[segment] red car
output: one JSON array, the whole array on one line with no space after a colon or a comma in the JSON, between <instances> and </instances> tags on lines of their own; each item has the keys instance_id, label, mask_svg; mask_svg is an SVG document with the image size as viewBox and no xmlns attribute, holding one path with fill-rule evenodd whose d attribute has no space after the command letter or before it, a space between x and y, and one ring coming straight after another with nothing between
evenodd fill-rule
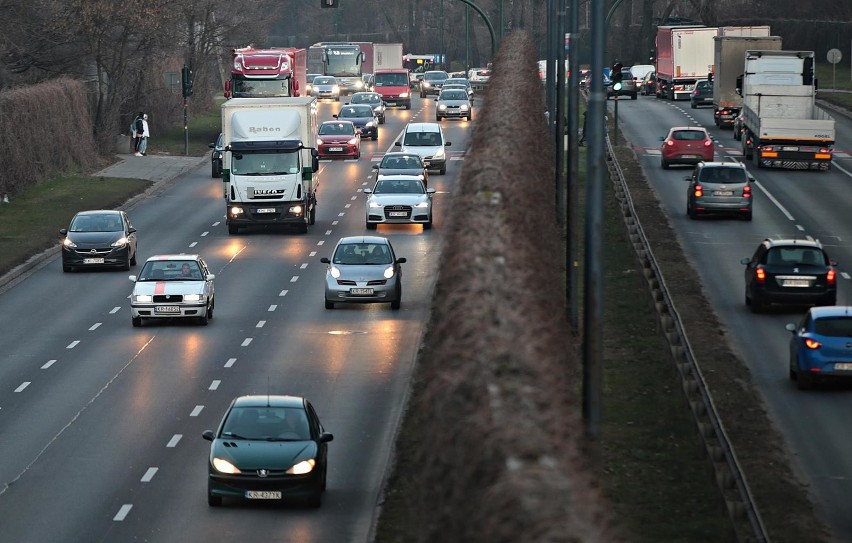
<instances>
[{"instance_id":1,"label":"red car","mask_svg":"<svg viewBox=\"0 0 852 543\"><path fill-rule=\"evenodd\" d=\"M336 120L323 122L319 127L318 132L317 149L319 158L343 157L360 158L360 146L361 140L360 135L353 122L349 121Z\"/></svg>"},{"instance_id":2,"label":"red car","mask_svg":"<svg viewBox=\"0 0 852 543\"><path fill-rule=\"evenodd\" d=\"M671 164L696 164L700 162L713 161L715 148L714 142L704 127L683 127L672 127L666 137L662 138L663 142L661 149L661 167L666 170Z\"/></svg>"}]
</instances>

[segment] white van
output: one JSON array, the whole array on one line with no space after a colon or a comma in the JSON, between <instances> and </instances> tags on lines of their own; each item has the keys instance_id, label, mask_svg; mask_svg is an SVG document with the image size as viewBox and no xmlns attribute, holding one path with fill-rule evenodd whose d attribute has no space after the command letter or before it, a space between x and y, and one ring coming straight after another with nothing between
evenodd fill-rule
<instances>
[{"instance_id":1,"label":"white van","mask_svg":"<svg viewBox=\"0 0 852 543\"><path fill-rule=\"evenodd\" d=\"M646 94L643 90L643 85L647 75L650 73L655 71L655 65L650 65L638 64L630 67L630 71L635 84L637 92L641 94Z\"/></svg>"},{"instance_id":2,"label":"white van","mask_svg":"<svg viewBox=\"0 0 852 543\"><path fill-rule=\"evenodd\" d=\"M445 174L447 161L445 148L452 144L446 141L440 123L410 123L406 125L400 140L395 142L395 146L401 147L402 152L417 154L421 157L428 170L438 170L439 174Z\"/></svg>"}]
</instances>

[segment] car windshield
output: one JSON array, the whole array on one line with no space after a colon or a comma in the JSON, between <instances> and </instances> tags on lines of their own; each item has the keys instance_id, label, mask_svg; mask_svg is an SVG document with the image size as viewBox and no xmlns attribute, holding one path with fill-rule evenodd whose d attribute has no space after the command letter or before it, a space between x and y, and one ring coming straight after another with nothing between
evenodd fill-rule
<instances>
[{"instance_id":1,"label":"car windshield","mask_svg":"<svg viewBox=\"0 0 852 543\"><path fill-rule=\"evenodd\" d=\"M767 252L766 263L769 266L818 266L822 267L826 265L826 260L823 253L818 249L807 247L801 247L789 246L787 247L773 247Z\"/></svg>"},{"instance_id":2,"label":"car windshield","mask_svg":"<svg viewBox=\"0 0 852 543\"><path fill-rule=\"evenodd\" d=\"M462 90L452 90L446 91L441 93L440 99L445 100L467 100L468 97L466 92Z\"/></svg>"},{"instance_id":3,"label":"car windshield","mask_svg":"<svg viewBox=\"0 0 852 543\"><path fill-rule=\"evenodd\" d=\"M813 327L816 334L833 337L852 337L852 317L844 316L838 316L836 317L826 317L815 319Z\"/></svg>"},{"instance_id":4,"label":"car windshield","mask_svg":"<svg viewBox=\"0 0 852 543\"><path fill-rule=\"evenodd\" d=\"M233 153L231 165L231 173L239 175L279 175L299 173L298 152L265 152L263 153Z\"/></svg>"},{"instance_id":5,"label":"car windshield","mask_svg":"<svg viewBox=\"0 0 852 543\"><path fill-rule=\"evenodd\" d=\"M383 158L380 164L380 168L389 169L422 169L423 167L420 157L419 156L406 155L408 156L392 156Z\"/></svg>"},{"instance_id":6,"label":"car windshield","mask_svg":"<svg viewBox=\"0 0 852 543\"><path fill-rule=\"evenodd\" d=\"M278 407L262 406L264 407L234 407L229 413L223 425L220 437L228 439L242 439L276 441L299 441L311 439L309 425L305 411L300 408Z\"/></svg>"},{"instance_id":7,"label":"car windshield","mask_svg":"<svg viewBox=\"0 0 852 543\"><path fill-rule=\"evenodd\" d=\"M332 260L333 264L348 265L385 265L393 263L390 251L387 245L382 243L348 243L338 245Z\"/></svg>"},{"instance_id":8,"label":"car windshield","mask_svg":"<svg viewBox=\"0 0 852 543\"><path fill-rule=\"evenodd\" d=\"M331 85L336 84L336 79L332 77L321 77L323 76L315 78L312 84L315 85Z\"/></svg>"},{"instance_id":9,"label":"car windshield","mask_svg":"<svg viewBox=\"0 0 852 543\"><path fill-rule=\"evenodd\" d=\"M338 117L351 118L355 118L372 117L374 113L371 107L366 105L362 106L358 106L344 107L339 111Z\"/></svg>"},{"instance_id":10,"label":"car windshield","mask_svg":"<svg viewBox=\"0 0 852 543\"><path fill-rule=\"evenodd\" d=\"M376 94L357 94L352 97L350 104L377 104L381 102L381 97Z\"/></svg>"},{"instance_id":11,"label":"car windshield","mask_svg":"<svg viewBox=\"0 0 852 543\"><path fill-rule=\"evenodd\" d=\"M424 76L424 80L429 81L442 81L448 79L448 74L445 72L427 72Z\"/></svg>"},{"instance_id":12,"label":"car windshield","mask_svg":"<svg viewBox=\"0 0 852 543\"><path fill-rule=\"evenodd\" d=\"M170 260L160 261L147 261L138 277L138 281L175 281L198 280L202 279L202 273L197 262L193 260L185 261Z\"/></svg>"},{"instance_id":13,"label":"car windshield","mask_svg":"<svg viewBox=\"0 0 852 543\"><path fill-rule=\"evenodd\" d=\"M354 135L355 131L354 126L349 122L344 123L323 123L320 127L318 133L320 135Z\"/></svg>"},{"instance_id":14,"label":"car windshield","mask_svg":"<svg viewBox=\"0 0 852 543\"><path fill-rule=\"evenodd\" d=\"M406 86L407 87L409 83L408 77L406 73L383 73L379 74L375 74L375 78L374 83L376 87Z\"/></svg>"},{"instance_id":15,"label":"car windshield","mask_svg":"<svg viewBox=\"0 0 852 543\"><path fill-rule=\"evenodd\" d=\"M672 132L672 139L676 140L689 141L695 141L702 140L706 139L706 134L704 131L696 130L680 130Z\"/></svg>"},{"instance_id":16,"label":"car windshield","mask_svg":"<svg viewBox=\"0 0 852 543\"><path fill-rule=\"evenodd\" d=\"M69 232L116 232L123 229L121 219L117 213L111 213L107 214L93 214L79 215L74 218L69 228Z\"/></svg>"},{"instance_id":17,"label":"car windshield","mask_svg":"<svg viewBox=\"0 0 852 543\"><path fill-rule=\"evenodd\" d=\"M441 135L437 132L408 132L405 136L403 144L407 146L437 146L441 145Z\"/></svg>"},{"instance_id":18,"label":"car windshield","mask_svg":"<svg viewBox=\"0 0 852 543\"><path fill-rule=\"evenodd\" d=\"M425 191L420 181L416 179L380 179L376 184L373 190L374 194L425 194Z\"/></svg>"},{"instance_id":19,"label":"car windshield","mask_svg":"<svg viewBox=\"0 0 852 543\"><path fill-rule=\"evenodd\" d=\"M466 87L469 85L469 81L465 79L457 78L450 78L445 81L445 85L461 85Z\"/></svg>"},{"instance_id":20,"label":"car windshield","mask_svg":"<svg viewBox=\"0 0 852 543\"><path fill-rule=\"evenodd\" d=\"M720 168L706 167L702 169L699 177L699 181L705 183L717 183L726 184L747 183L747 178L745 170L738 168Z\"/></svg>"},{"instance_id":21,"label":"car windshield","mask_svg":"<svg viewBox=\"0 0 852 543\"><path fill-rule=\"evenodd\" d=\"M701 81L696 84L696 89L703 90L710 90L711 86L709 82L705 81Z\"/></svg>"}]
</instances>

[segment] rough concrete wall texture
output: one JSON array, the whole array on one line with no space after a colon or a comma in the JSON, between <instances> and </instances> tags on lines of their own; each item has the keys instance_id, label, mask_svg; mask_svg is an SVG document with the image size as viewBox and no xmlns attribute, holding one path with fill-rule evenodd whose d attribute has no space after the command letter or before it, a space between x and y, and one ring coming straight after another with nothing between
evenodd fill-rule
<instances>
[{"instance_id":1,"label":"rough concrete wall texture","mask_svg":"<svg viewBox=\"0 0 852 543\"><path fill-rule=\"evenodd\" d=\"M552 149L548 149L542 90L535 71L535 47L526 32L509 34L499 51L458 187L454 191L431 321L420 359L423 391L409 408L422 423L421 444L415 454L422 468L414 477L417 496L409 496L421 528L419 542L591 542L615 540L609 510L584 455L578 395L581 360L578 342L568 333L563 272L561 232L555 221Z\"/></svg>"}]
</instances>

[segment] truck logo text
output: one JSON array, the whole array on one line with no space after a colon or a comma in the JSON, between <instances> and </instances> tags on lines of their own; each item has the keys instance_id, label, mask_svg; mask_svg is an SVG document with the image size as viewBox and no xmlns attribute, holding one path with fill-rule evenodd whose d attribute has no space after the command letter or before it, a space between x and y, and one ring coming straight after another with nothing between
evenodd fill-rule
<instances>
[{"instance_id":1,"label":"truck logo text","mask_svg":"<svg viewBox=\"0 0 852 543\"><path fill-rule=\"evenodd\" d=\"M262 133L281 132L281 128L277 127L273 127L261 126L256 127L252 126L254 127L249 127L249 132L253 134Z\"/></svg>"}]
</instances>

